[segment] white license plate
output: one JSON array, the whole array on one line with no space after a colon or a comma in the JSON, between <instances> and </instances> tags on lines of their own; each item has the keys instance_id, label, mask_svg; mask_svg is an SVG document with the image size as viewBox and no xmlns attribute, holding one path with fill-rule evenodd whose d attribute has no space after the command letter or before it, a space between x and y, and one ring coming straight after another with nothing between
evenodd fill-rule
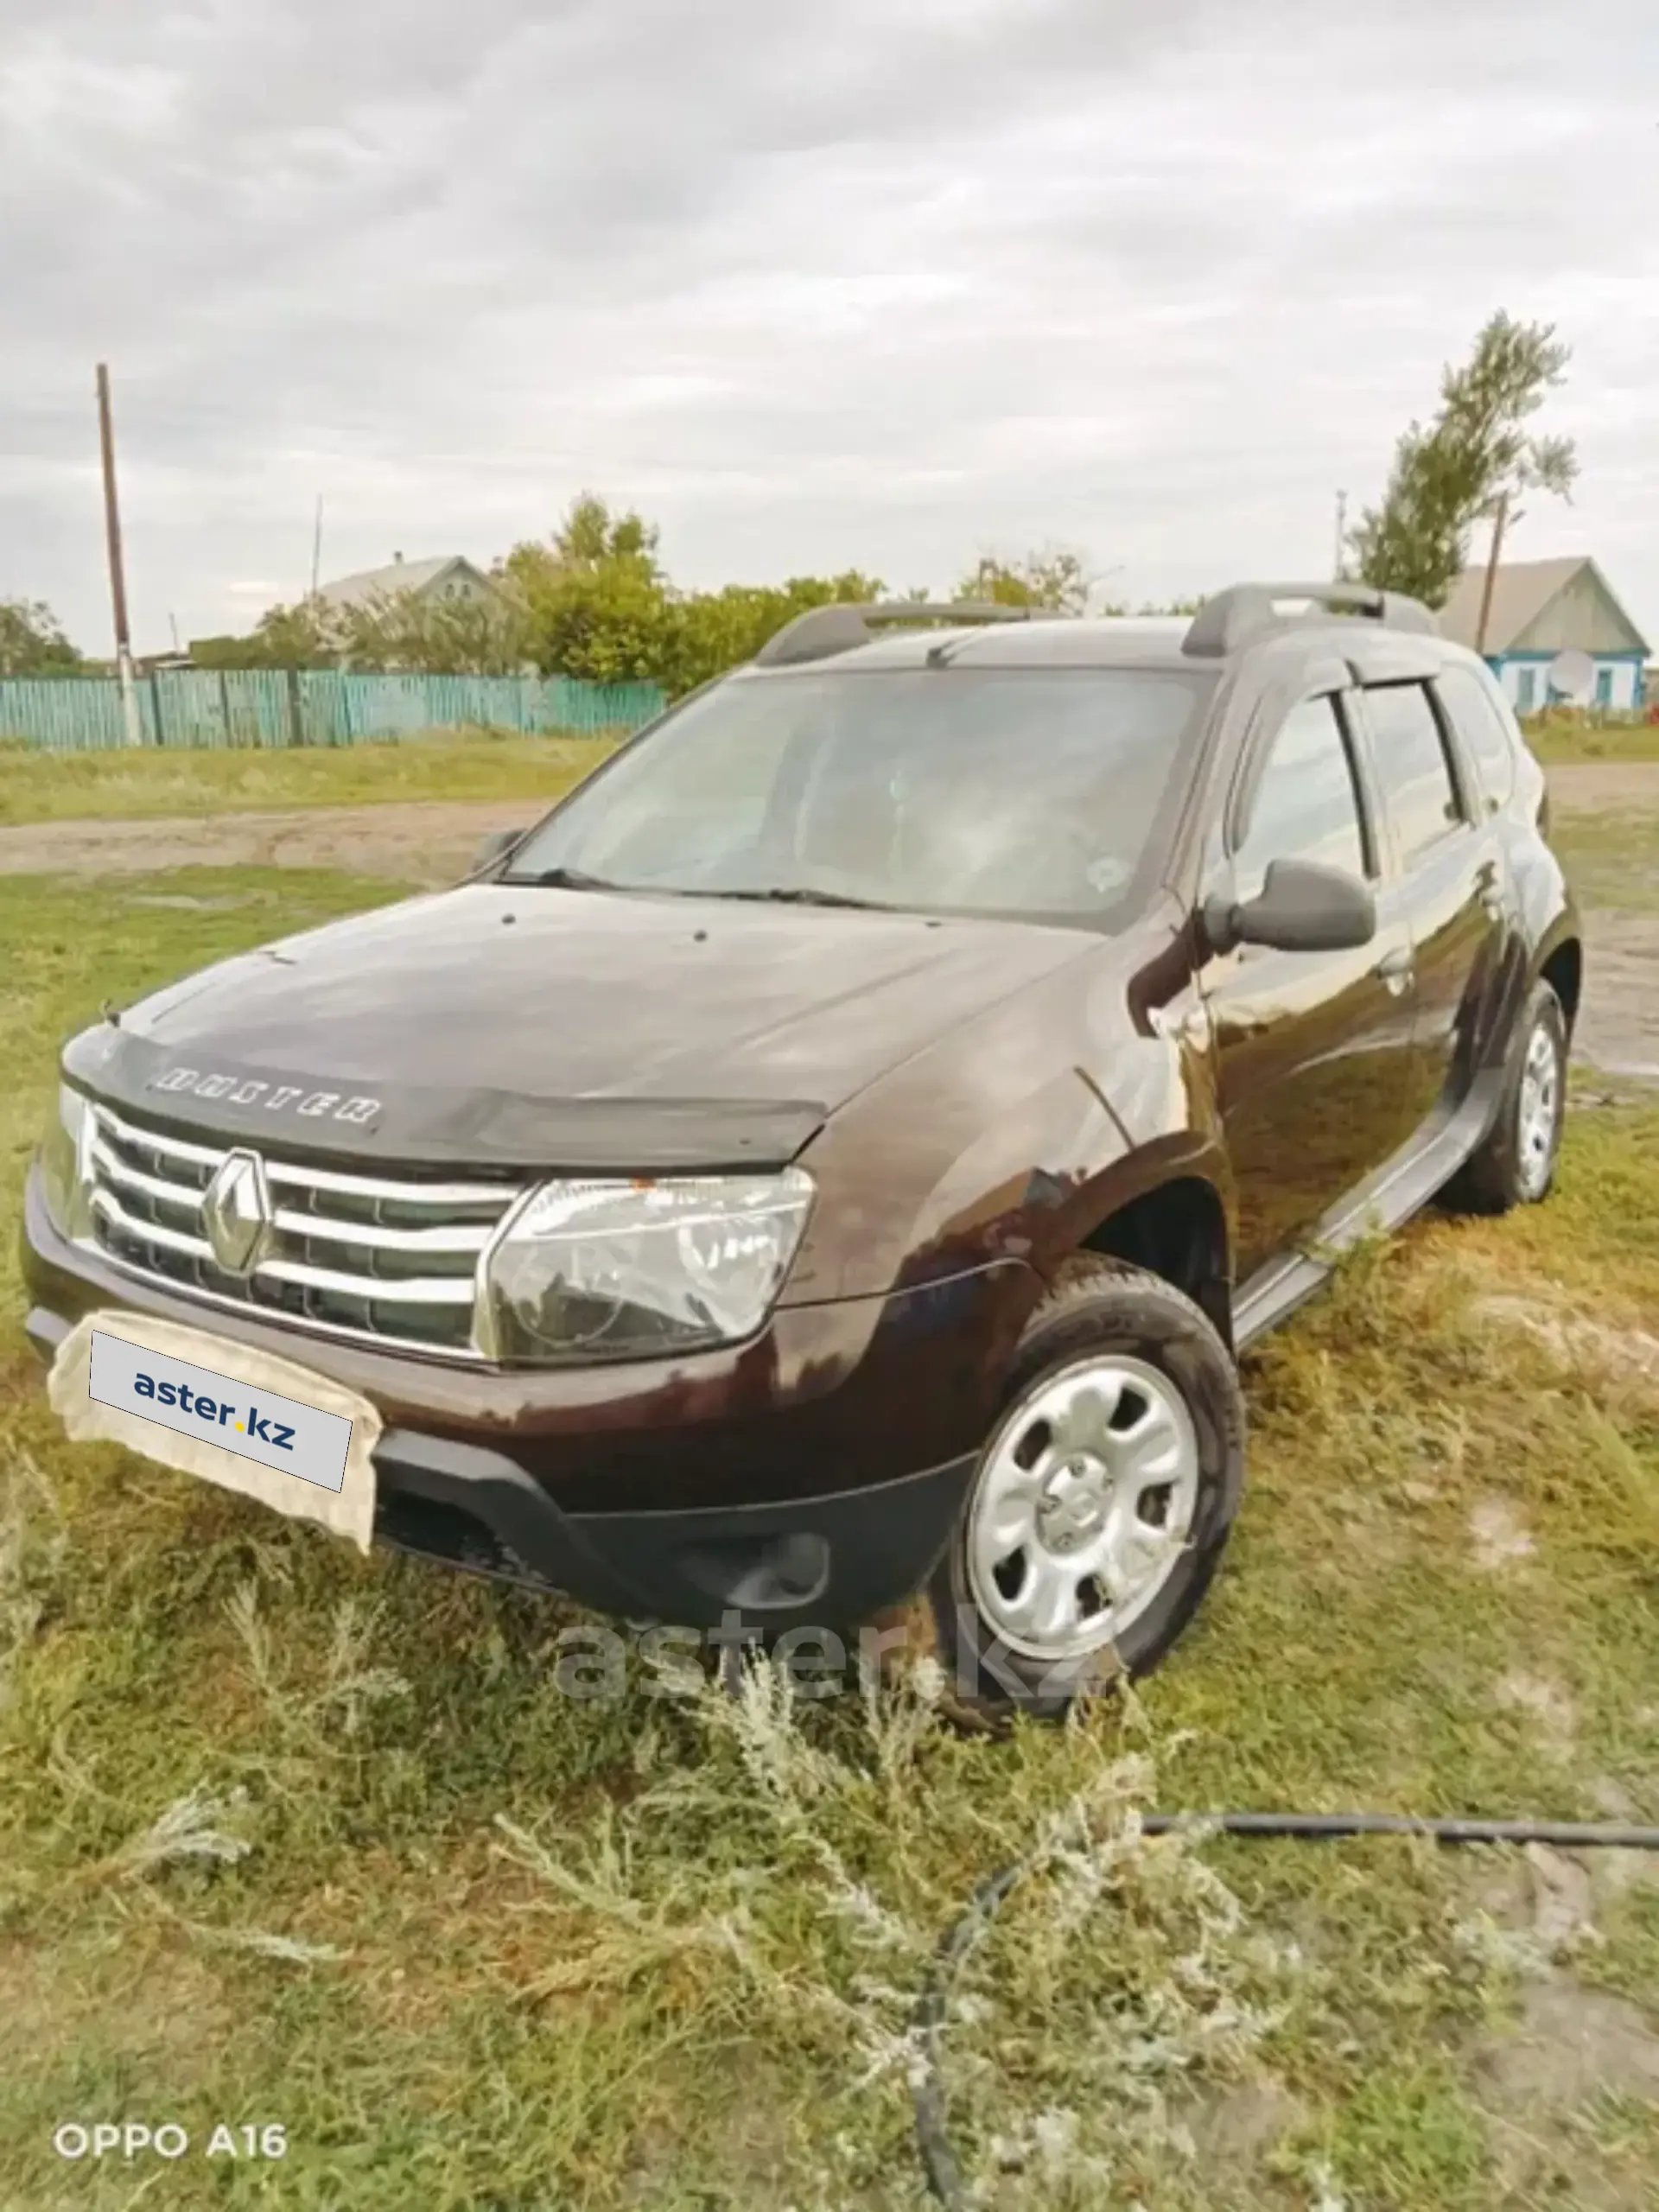
<instances>
[{"instance_id":1,"label":"white license plate","mask_svg":"<svg viewBox=\"0 0 1659 2212\"><path fill-rule=\"evenodd\" d=\"M105 1331L93 1330L90 1349L90 1395L97 1402L177 1433L213 1446L315 1488L339 1494L343 1486L353 1422L338 1414L252 1386L232 1374L143 1347ZM167 1447L158 1436L154 1457L167 1460Z\"/></svg>"}]
</instances>

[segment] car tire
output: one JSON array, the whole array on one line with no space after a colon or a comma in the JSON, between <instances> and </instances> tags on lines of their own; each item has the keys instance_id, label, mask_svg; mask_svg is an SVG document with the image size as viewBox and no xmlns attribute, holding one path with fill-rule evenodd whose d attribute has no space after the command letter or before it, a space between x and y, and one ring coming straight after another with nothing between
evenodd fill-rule
<instances>
[{"instance_id":1,"label":"car tire","mask_svg":"<svg viewBox=\"0 0 1659 2212\"><path fill-rule=\"evenodd\" d=\"M1541 979L1530 990L1516 1031L1501 1103L1491 1130L1448 1188L1447 1201L1454 1210L1498 1215L1521 1205L1541 1203L1553 1187L1565 1110L1568 1032L1562 1004L1551 984Z\"/></svg>"},{"instance_id":2,"label":"car tire","mask_svg":"<svg viewBox=\"0 0 1659 2212\"><path fill-rule=\"evenodd\" d=\"M1026 1325L1012 1363L998 1420L982 1452L950 1543L924 1596L920 1627L945 1670L948 1706L963 1717L994 1724L1016 1710L1057 1718L1084 1691L1154 1668L1185 1630L1216 1573L1241 1501L1245 1463L1245 1411L1236 1364L1219 1332L1198 1305L1164 1279L1115 1259L1084 1255L1065 1262Z\"/></svg>"}]
</instances>

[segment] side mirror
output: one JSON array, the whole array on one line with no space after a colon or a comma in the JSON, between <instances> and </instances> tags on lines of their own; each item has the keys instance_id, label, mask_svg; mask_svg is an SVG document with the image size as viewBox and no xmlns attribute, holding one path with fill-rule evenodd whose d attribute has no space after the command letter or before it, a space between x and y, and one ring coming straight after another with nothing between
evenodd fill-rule
<instances>
[{"instance_id":1,"label":"side mirror","mask_svg":"<svg viewBox=\"0 0 1659 2212\"><path fill-rule=\"evenodd\" d=\"M486 834L476 849L469 873L477 873L502 857L526 833L522 827L493 830Z\"/></svg>"},{"instance_id":2,"label":"side mirror","mask_svg":"<svg viewBox=\"0 0 1659 2212\"><path fill-rule=\"evenodd\" d=\"M1224 953L1241 944L1254 944L1284 950L1327 950L1362 947L1373 939L1377 925L1374 895L1369 887L1345 870L1287 858L1269 864L1262 892L1253 899L1237 904L1214 894L1204 903L1203 919L1206 936L1214 952Z\"/></svg>"}]
</instances>

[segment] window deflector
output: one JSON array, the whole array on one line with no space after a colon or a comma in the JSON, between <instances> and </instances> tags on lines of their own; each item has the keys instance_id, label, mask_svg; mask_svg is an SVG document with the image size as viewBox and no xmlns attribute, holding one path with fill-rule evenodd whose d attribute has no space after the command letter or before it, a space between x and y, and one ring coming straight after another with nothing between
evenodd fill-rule
<instances>
[{"instance_id":1,"label":"window deflector","mask_svg":"<svg viewBox=\"0 0 1659 2212\"><path fill-rule=\"evenodd\" d=\"M1229 857L1241 841L1248 824L1249 810L1274 742L1290 714L1310 699L1345 693L1352 689L1353 680L1348 663L1332 655L1312 663L1271 688L1255 705L1223 810L1224 849ZM1351 768L1353 741L1351 728L1344 728L1350 748Z\"/></svg>"}]
</instances>

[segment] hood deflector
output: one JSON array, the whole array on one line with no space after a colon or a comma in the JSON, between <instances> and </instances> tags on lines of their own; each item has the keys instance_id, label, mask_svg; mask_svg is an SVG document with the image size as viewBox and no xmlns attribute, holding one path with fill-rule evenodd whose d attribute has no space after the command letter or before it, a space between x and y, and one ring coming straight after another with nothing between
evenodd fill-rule
<instances>
[{"instance_id":1,"label":"hood deflector","mask_svg":"<svg viewBox=\"0 0 1659 2212\"><path fill-rule=\"evenodd\" d=\"M569 1173L717 1172L777 1168L788 1165L822 1126L830 1109L820 1102L549 1097L483 1087L401 1083L378 1086L289 1068L277 1069L147 1040L106 1023L74 1039L63 1056L65 1075L112 1106L188 1137L197 1134L293 1156L450 1168L459 1166Z\"/></svg>"}]
</instances>

